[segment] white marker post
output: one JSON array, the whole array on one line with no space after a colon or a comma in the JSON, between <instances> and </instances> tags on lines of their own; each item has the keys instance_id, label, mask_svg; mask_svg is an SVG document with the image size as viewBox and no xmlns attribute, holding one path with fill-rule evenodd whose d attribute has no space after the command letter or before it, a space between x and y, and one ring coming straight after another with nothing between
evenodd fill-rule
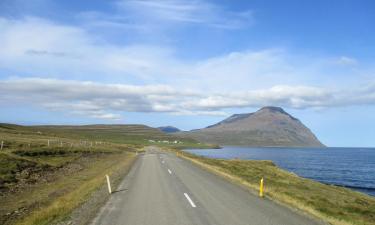
<instances>
[{"instance_id":1,"label":"white marker post","mask_svg":"<svg viewBox=\"0 0 375 225\"><path fill-rule=\"evenodd\" d=\"M4 141L1 141L0 150L2 150L3 149Z\"/></svg>"},{"instance_id":2,"label":"white marker post","mask_svg":"<svg viewBox=\"0 0 375 225\"><path fill-rule=\"evenodd\" d=\"M112 193L111 188L110 180L108 175L106 175L106 179L107 181L109 194L111 194Z\"/></svg>"},{"instance_id":3,"label":"white marker post","mask_svg":"<svg viewBox=\"0 0 375 225\"><path fill-rule=\"evenodd\" d=\"M50 140L48 138L47 142L47 146L50 147Z\"/></svg>"}]
</instances>

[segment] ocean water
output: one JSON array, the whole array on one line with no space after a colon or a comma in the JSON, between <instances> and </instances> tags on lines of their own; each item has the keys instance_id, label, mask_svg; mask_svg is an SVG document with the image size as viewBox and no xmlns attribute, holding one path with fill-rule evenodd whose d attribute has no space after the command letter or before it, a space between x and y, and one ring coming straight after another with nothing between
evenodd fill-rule
<instances>
[{"instance_id":1,"label":"ocean water","mask_svg":"<svg viewBox=\"0 0 375 225\"><path fill-rule=\"evenodd\" d=\"M280 167L296 174L302 177L313 179L324 183L347 187L370 195L375 196L375 148L277 148L271 147L267 148L239 147L226 146L221 149L190 149L185 151L199 155L212 158L229 159L238 158L242 159L265 160L271 160Z\"/></svg>"}]
</instances>

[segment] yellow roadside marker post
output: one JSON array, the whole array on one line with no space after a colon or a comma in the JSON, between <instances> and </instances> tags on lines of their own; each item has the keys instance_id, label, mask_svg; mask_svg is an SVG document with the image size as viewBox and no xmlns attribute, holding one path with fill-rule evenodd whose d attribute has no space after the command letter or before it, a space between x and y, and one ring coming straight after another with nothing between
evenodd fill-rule
<instances>
[{"instance_id":1,"label":"yellow roadside marker post","mask_svg":"<svg viewBox=\"0 0 375 225\"><path fill-rule=\"evenodd\" d=\"M264 197L263 192L264 187L264 183L263 176L260 181L259 195L260 197Z\"/></svg>"}]
</instances>

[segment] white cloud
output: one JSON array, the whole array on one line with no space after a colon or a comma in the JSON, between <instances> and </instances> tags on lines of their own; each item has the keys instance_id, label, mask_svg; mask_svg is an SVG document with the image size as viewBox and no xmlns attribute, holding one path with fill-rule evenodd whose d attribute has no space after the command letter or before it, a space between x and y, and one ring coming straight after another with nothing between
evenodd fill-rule
<instances>
[{"instance_id":1,"label":"white cloud","mask_svg":"<svg viewBox=\"0 0 375 225\"><path fill-rule=\"evenodd\" d=\"M22 79L1 80L0 84L3 88L0 89L0 101L5 102L33 103L50 110L56 110L86 115L96 118L109 119L118 119L121 112L168 112L181 113L185 110L179 106L182 100L196 98L201 94L188 90L179 90L163 85L148 85L140 86L117 84L103 84L92 82L87 82L67 80L46 79L36 78L24 78Z\"/></svg>"},{"instance_id":2,"label":"white cloud","mask_svg":"<svg viewBox=\"0 0 375 225\"><path fill-rule=\"evenodd\" d=\"M57 110L102 119L113 119L118 120L124 112L151 112L168 113L178 115L199 115L222 116L227 115L226 109L246 107L261 107L267 105L274 105L292 108L320 108L367 104L375 105L375 85L344 91L338 90L329 90L320 88L304 86L277 86L267 89L261 89L243 92L211 93L177 89L168 86L154 85L137 86L118 84L103 84L92 82L85 82L81 81L31 78L0 80L0 101L6 104L10 102L27 103L32 102L36 105L52 110Z\"/></svg>"},{"instance_id":3,"label":"white cloud","mask_svg":"<svg viewBox=\"0 0 375 225\"><path fill-rule=\"evenodd\" d=\"M84 12L79 15L92 25L114 27L118 27L143 30L143 31L175 27L179 28L181 24L186 25L199 25L224 29L237 29L252 25L254 20L252 11L248 10L236 12L229 10L211 2L203 0L195 0L191 1L185 0L120 0L115 3L118 12L110 15L97 12Z\"/></svg>"}]
</instances>

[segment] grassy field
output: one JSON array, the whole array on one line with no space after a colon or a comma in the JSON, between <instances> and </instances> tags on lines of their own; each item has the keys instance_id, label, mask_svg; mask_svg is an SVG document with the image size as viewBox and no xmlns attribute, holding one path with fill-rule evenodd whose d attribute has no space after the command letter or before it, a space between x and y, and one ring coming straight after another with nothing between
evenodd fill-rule
<instances>
[{"instance_id":1,"label":"grassy field","mask_svg":"<svg viewBox=\"0 0 375 225\"><path fill-rule=\"evenodd\" d=\"M52 224L67 218L72 211L88 200L93 193L105 184L104 174L119 174L119 171L123 171L116 180L123 176L134 160L136 151L140 151L144 146L153 145L183 148L188 147L194 148L211 147L188 138L179 138L162 132L156 129L141 125L98 125L76 126L21 126L10 124L0 124L0 142L3 141L3 148L0 152L0 224Z\"/></svg>"},{"instance_id":2,"label":"grassy field","mask_svg":"<svg viewBox=\"0 0 375 225\"><path fill-rule=\"evenodd\" d=\"M349 189L331 185L327 185L307 179L302 178L281 169L277 167L270 161L238 160L227 160L211 159L194 155L184 152L178 151L178 155L188 159L208 170L225 177L234 182L245 186L256 193L259 191L259 181L263 176L265 183L265 195L269 198L281 203L301 210L324 220L335 225L346 225L350 224L361 225L375 225L375 198Z\"/></svg>"},{"instance_id":3,"label":"grassy field","mask_svg":"<svg viewBox=\"0 0 375 225\"><path fill-rule=\"evenodd\" d=\"M3 148L0 152L0 224L52 224L67 217L71 211L78 207L90 197L92 193L105 184L105 174L114 174L118 171L126 171L130 166L135 158L135 151L140 151L139 144L129 143L112 142L109 135L101 138L95 131L90 137L90 131L79 132L70 130L48 128L44 129L5 124L0 124L0 142L3 141Z\"/></svg>"},{"instance_id":4,"label":"grassy field","mask_svg":"<svg viewBox=\"0 0 375 225\"><path fill-rule=\"evenodd\" d=\"M155 145L166 146L170 145L187 146L199 146L200 144L196 141L190 138L183 138L161 132L160 130L143 125L86 125L82 126L34 126L24 127L27 131L39 132L52 135L53 136L66 137L72 139L79 139L83 140L87 139L100 141L101 140L113 143L133 145Z\"/></svg>"},{"instance_id":5,"label":"grassy field","mask_svg":"<svg viewBox=\"0 0 375 225\"><path fill-rule=\"evenodd\" d=\"M110 177L115 171L129 167L135 155L130 153L115 153L102 156L97 155L93 155L86 157L74 162L71 167L64 167L65 171L53 174L52 180L36 183L27 187L26 189L12 193L1 198L2 205L1 212L14 212L9 215L3 213L1 224L50 224L65 219L71 211L87 200L93 192L103 185L105 185L105 175L109 173Z\"/></svg>"}]
</instances>

